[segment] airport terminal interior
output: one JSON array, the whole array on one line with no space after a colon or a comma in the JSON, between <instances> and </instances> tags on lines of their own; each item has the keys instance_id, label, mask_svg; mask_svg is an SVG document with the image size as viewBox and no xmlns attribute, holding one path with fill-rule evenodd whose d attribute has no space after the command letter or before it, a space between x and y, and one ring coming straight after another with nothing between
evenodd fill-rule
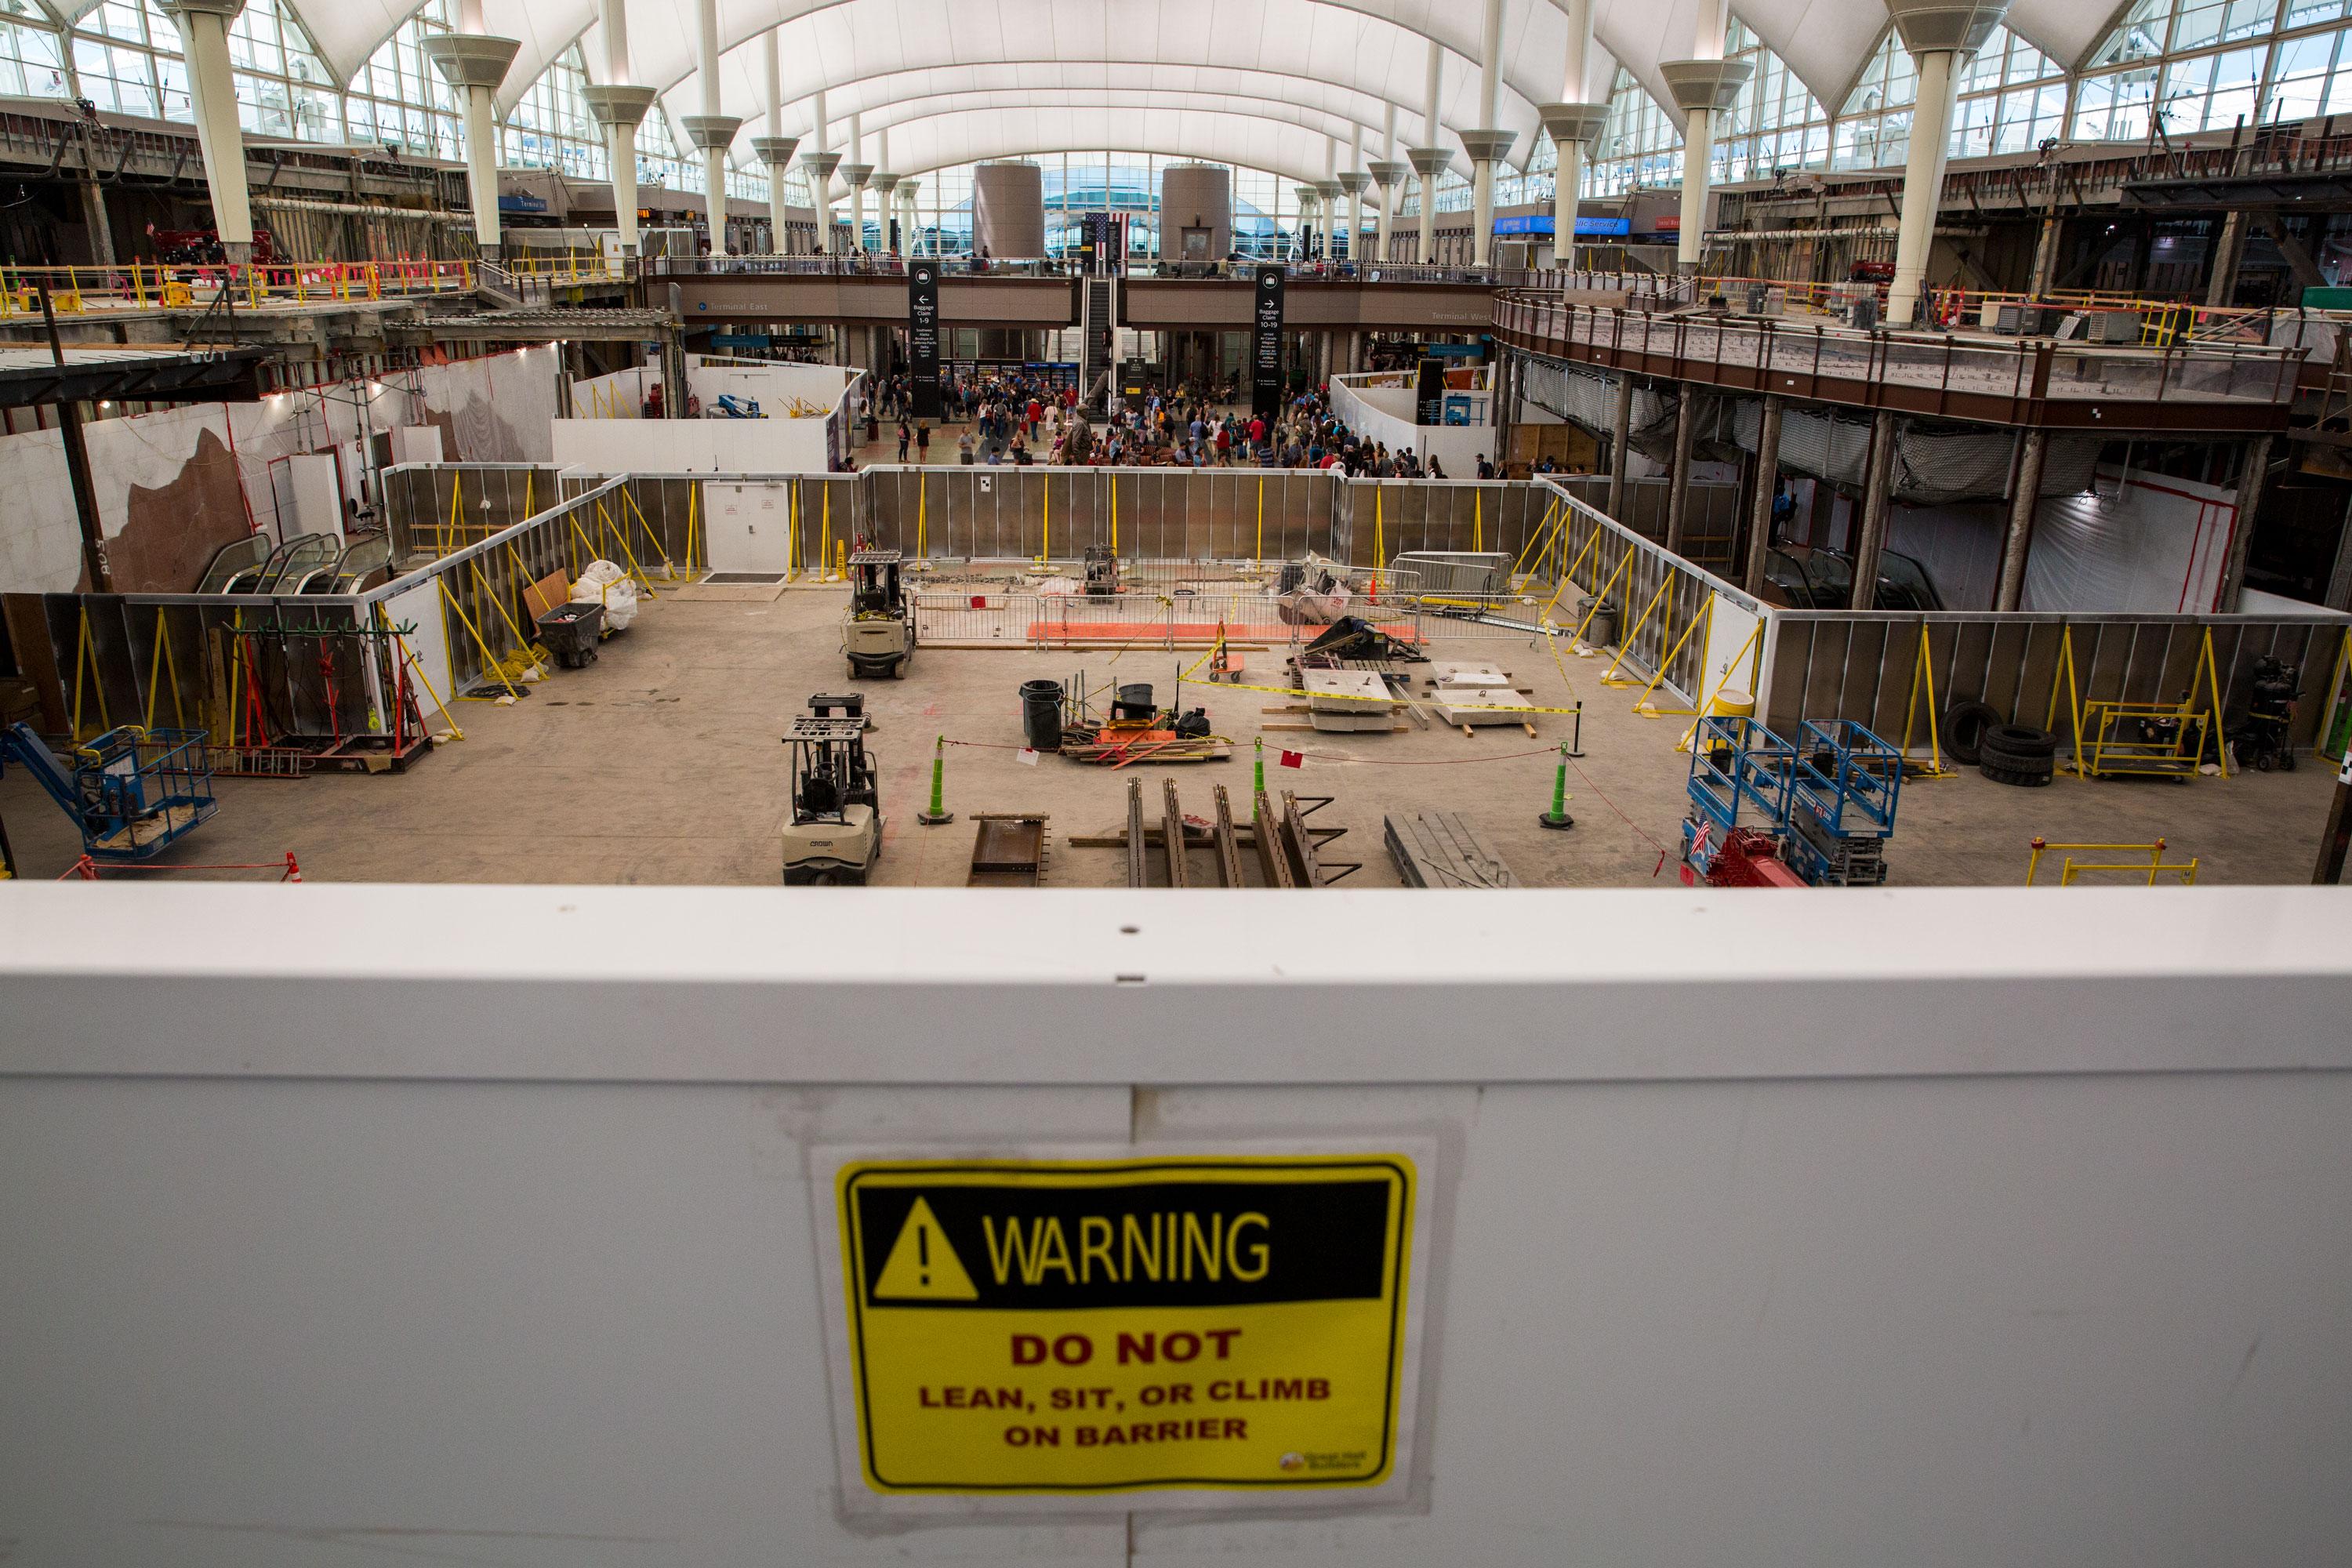
<instances>
[{"instance_id":1,"label":"airport terminal interior","mask_svg":"<svg viewBox=\"0 0 2352 1568\"><path fill-rule=\"evenodd\" d=\"M469 1562L2186 1563L2335 1560L2351 1526L2343 1227L2352 776L2352 0L0 0L0 1179L79 1216L0 1221L0 1247L47 1268L0 1308L20 1347L73 1321L73 1353L1 1350L1 1559L29 1563ZM2073 1225L2036 1285L1948 1333L1906 1282L2010 1267L2044 1198ZM688 1239L768 1182L790 1190L792 1237L723 1258ZM1838 1415L1939 1405L1959 1383L1975 1425L1873 1451ZM793 1409L772 1409L752 1307L767 1268L791 1297ZM2093 1238L2147 1236L2179 1171L2200 1253L2143 1268ZM1868 1261L1843 1287L1757 1239L1798 1231ZM1069 1142L1190 1149L1163 1169L1034 1156ZM538 1303L563 1349L499 1348L488 1315ZM1626 1361L1549 1336L1586 1310L1644 1345ZM1476 1198L1528 1215L1528 1256L1480 1238ZM2118 1433L2203 1430L2178 1468ZM672 1310L730 1363L653 1345ZM1501 1352L1526 1332L1543 1357L1520 1398ZM2231 1093L2232 1134L2164 1097ZM665 1163L684 1143L741 1152L740 1171ZM777 1501L727 1467L770 1445ZM1691 1242L1691 1298L1645 1235ZM430 1409L475 1422L428 1461ZM2129 1300L2113 1359L2086 1324ZM2157 1384L2220 1415L2138 1408Z\"/></svg>"}]
</instances>

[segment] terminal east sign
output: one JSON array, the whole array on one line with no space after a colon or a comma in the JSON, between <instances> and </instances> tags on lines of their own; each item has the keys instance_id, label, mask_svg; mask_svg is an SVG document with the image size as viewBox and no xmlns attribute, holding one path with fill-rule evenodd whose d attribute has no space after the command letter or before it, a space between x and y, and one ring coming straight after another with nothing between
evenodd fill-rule
<instances>
[{"instance_id":1,"label":"terminal east sign","mask_svg":"<svg viewBox=\"0 0 2352 1568\"><path fill-rule=\"evenodd\" d=\"M1355 1152L1320 1150L969 1159L837 1155L830 1173L831 1235L819 1241L834 1289L835 1420L846 1493L873 1511L1225 1506L1381 1497L1402 1490L1409 1456L1419 1336L1423 1150Z\"/></svg>"}]
</instances>

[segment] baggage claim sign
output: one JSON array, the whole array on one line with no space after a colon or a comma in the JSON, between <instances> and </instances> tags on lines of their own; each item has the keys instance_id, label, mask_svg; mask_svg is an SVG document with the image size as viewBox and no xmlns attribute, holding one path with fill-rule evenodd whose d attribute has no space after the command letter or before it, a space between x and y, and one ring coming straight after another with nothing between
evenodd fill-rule
<instances>
[{"instance_id":1,"label":"baggage claim sign","mask_svg":"<svg viewBox=\"0 0 2352 1568\"><path fill-rule=\"evenodd\" d=\"M1419 1297L1413 1289L1418 1166L1406 1153L1307 1153L950 1162L847 1159L835 1178L848 1375L836 1401L855 1412L856 1461L868 1489L885 1496L980 1497L1110 1496L1128 1508L1138 1492L1165 1491L1181 1506L1389 1489L1409 1438Z\"/></svg>"}]
</instances>

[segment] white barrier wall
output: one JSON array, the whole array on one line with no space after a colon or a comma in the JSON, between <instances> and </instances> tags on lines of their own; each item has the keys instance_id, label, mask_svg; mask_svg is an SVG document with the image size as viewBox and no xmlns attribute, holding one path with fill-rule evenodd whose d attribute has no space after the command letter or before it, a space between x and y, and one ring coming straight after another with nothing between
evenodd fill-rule
<instances>
[{"instance_id":1,"label":"white barrier wall","mask_svg":"<svg viewBox=\"0 0 2352 1568\"><path fill-rule=\"evenodd\" d=\"M563 419L551 422L554 460L558 466L598 472L741 472L824 473L828 468L824 419L762 418L755 419Z\"/></svg>"},{"instance_id":2,"label":"white barrier wall","mask_svg":"<svg viewBox=\"0 0 2352 1568\"><path fill-rule=\"evenodd\" d=\"M1483 391L1474 393L1476 423L1467 426L1416 426L1416 396L1406 372L1334 377L1330 384L1334 415L1361 437L1386 444L1391 452L1410 448L1426 459L1433 454L1442 463L1448 479L1475 479L1477 460L1482 454L1500 463L1496 445L1498 434L1489 423L1489 395Z\"/></svg>"},{"instance_id":3,"label":"white barrier wall","mask_svg":"<svg viewBox=\"0 0 2352 1568\"><path fill-rule=\"evenodd\" d=\"M0 900L0 1533L26 1564L338 1564L383 1553L513 1564L1425 1564L2177 1565L2330 1563L2352 1536L2352 903L2326 889L1413 893L1282 894L25 885ZM862 1521L863 1479L838 1458L838 1300L821 1283L824 1150L850 1145L969 1155L1073 1144L1228 1149L1316 1142L1428 1149L1418 1412L1398 1499L1279 1518L1157 1513Z\"/></svg>"}]
</instances>

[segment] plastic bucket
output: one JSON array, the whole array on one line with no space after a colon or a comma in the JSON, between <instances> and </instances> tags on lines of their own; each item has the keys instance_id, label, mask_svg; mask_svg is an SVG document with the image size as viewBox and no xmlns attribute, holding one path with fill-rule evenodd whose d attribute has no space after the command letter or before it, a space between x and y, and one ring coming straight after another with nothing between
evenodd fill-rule
<instances>
[{"instance_id":1,"label":"plastic bucket","mask_svg":"<svg viewBox=\"0 0 2352 1568\"><path fill-rule=\"evenodd\" d=\"M1612 645L1616 641L1618 613L1615 606L1588 595L1580 600L1577 611L1578 624L1584 626L1582 639L1590 647L1604 647Z\"/></svg>"},{"instance_id":2,"label":"plastic bucket","mask_svg":"<svg viewBox=\"0 0 2352 1568\"><path fill-rule=\"evenodd\" d=\"M1753 717L1755 710L1755 700L1753 693L1738 689L1725 688L1717 691L1710 706L1710 715L1717 717Z\"/></svg>"}]
</instances>

